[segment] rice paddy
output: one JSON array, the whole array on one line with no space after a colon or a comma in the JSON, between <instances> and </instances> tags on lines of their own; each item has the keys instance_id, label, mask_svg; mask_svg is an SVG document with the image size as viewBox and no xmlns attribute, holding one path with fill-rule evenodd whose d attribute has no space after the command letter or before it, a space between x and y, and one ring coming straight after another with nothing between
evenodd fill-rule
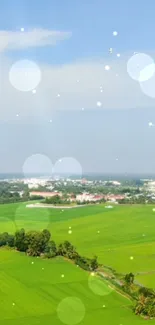
<instances>
[{"instance_id":1,"label":"rice paddy","mask_svg":"<svg viewBox=\"0 0 155 325\"><path fill-rule=\"evenodd\" d=\"M10 325L61 324L97 324L103 323L110 324L141 324L144 320L133 314L130 308L131 302L126 298L108 287L108 283L91 277L91 275L72 264L59 258L50 260L45 260L29 257L17 252L0 249L0 320L3 325ZM111 209L107 209L102 205L89 206L77 209L34 209L26 208L26 203L19 204L0 205L0 231L14 232L22 226L26 230L48 228L57 244L64 240L69 240L75 245L80 254L89 257L97 255L100 263L113 268L122 273L132 272L138 274L135 279L146 286L155 288L155 213L152 206L115 206ZM68 310L67 314L64 310Z\"/></svg>"}]
</instances>

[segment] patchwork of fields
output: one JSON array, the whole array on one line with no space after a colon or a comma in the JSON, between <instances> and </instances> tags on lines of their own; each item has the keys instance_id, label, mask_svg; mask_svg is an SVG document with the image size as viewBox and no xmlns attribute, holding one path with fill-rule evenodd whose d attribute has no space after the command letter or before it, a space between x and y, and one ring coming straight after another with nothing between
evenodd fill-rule
<instances>
[{"instance_id":1,"label":"patchwork of fields","mask_svg":"<svg viewBox=\"0 0 155 325\"><path fill-rule=\"evenodd\" d=\"M136 276L137 281L149 287L155 288L155 212L152 211L153 206L116 206L112 209L105 209L103 205L99 205L74 209L34 209L26 208L26 204L19 204L0 205L0 232L6 231L13 232L17 229L23 227L27 230L35 229L36 230L47 228L51 231L53 239L58 243L64 240L70 240L76 247L79 253L88 257L96 254L99 258L99 262L112 267L122 273L132 272L141 274ZM70 296L74 296L80 299L85 307L85 314L80 324L99 324L104 321L108 324L136 324L144 322L140 317L134 315L130 309L130 302L125 298L113 291L101 296L93 292L88 285L88 274L74 265L59 259L47 261L39 259L33 259L16 252L12 252L0 249L0 320L3 325L26 324L32 325L39 324L62 324L57 313L58 304L65 298ZM68 233L69 227L71 227L72 233ZM74 324L73 319L70 324ZM36 262L31 264L32 260ZM60 276L64 273L64 277Z\"/></svg>"}]
</instances>

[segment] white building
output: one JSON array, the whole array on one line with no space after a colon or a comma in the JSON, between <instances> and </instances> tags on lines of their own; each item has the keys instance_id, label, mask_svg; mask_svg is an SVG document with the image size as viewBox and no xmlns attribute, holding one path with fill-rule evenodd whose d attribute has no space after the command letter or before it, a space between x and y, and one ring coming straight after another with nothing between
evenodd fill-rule
<instances>
[{"instance_id":1,"label":"white building","mask_svg":"<svg viewBox=\"0 0 155 325\"><path fill-rule=\"evenodd\" d=\"M38 184L28 184L28 188L30 189L34 189L33 188L37 189L39 186Z\"/></svg>"},{"instance_id":2,"label":"white building","mask_svg":"<svg viewBox=\"0 0 155 325\"><path fill-rule=\"evenodd\" d=\"M96 202L101 200L103 197L103 195L101 195L95 194L97 195L87 193L83 193L81 194L76 196L76 201L80 202L84 202L86 201L90 202L92 201Z\"/></svg>"},{"instance_id":3,"label":"white building","mask_svg":"<svg viewBox=\"0 0 155 325\"><path fill-rule=\"evenodd\" d=\"M120 182L116 181L112 181L112 184L116 186L120 186L122 184Z\"/></svg>"},{"instance_id":4,"label":"white building","mask_svg":"<svg viewBox=\"0 0 155 325\"><path fill-rule=\"evenodd\" d=\"M26 184L29 186L27 187L31 189L33 188L37 188L40 186L38 185L45 186L46 186L48 180L46 179L32 178L28 179L24 179L24 184Z\"/></svg>"}]
</instances>

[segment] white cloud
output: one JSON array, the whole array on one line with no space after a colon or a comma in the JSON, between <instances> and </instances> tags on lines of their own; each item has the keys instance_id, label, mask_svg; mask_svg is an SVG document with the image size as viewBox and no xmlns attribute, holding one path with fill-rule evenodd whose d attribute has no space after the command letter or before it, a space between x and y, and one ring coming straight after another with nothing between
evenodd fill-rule
<instances>
[{"instance_id":1,"label":"white cloud","mask_svg":"<svg viewBox=\"0 0 155 325\"><path fill-rule=\"evenodd\" d=\"M13 50L18 49L24 49L30 47L40 47L44 46L51 45L51 46L56 45L57 42L67 39L71 37L71 32L57 31L50 30L46 29L32 29L34 30L24 31L25 32L17 31L0 31L0 50L1 52L7 49Z\"/></svg>"},{"instance_id":2,"label":"white cloud","mask_svg":"<svg viewBox=\"0 0 155 325\"><path fill-rule=\"evenodd\" d=\"M13 88L9 81L9 70L12 63L7 60L1 62L0 96L1 107L0 112L0 119L12 120L12 118L16 118L16 114L19 114L18 120L23 117L41 116L48 120L51 119L53 111L62 110L77 110L81 111L83 107L84 110L91 109L97 110L108 109L125 109L145 107L147 108L155 106L155 100L144 95L140 87L139 83L131 79L127 72L127 57L123 59L111 61L111 59L102 61L96 60L90 60L57 66L53 66L40 64L39 66L41 71L42 77L41 81L35 92L37 93L19 91ZM104 71L105 63L111 66L111 71ZM97 108L96 104L97 102L101 102L102 106ZM102 86L103 92L100 92L100 87Z\"/></svg>"}]
</instances>

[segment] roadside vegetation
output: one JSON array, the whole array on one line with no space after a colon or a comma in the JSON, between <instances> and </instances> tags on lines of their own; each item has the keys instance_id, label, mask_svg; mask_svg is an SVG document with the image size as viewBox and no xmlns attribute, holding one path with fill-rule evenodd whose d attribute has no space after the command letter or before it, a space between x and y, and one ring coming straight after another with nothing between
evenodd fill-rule
<instances>
[{"instance_id":1,"label":"roadside vegetation","mask_svg":"<svg viewBox=\"0 0 155 325\"><path fill-rule=\"evenodd\" d=\"M144 287L140 285L135 281L135 277L133 273L131 271L130 273L123 276L119 274L114 270L111 269L111 268L107 270L105 266L104 270L106 270L106 276L104 273L104 278L105 278L110 281L113 286L121 292L123 292L132 300L133 304L132 309L135 314L140 316L144 318L145 319L153 319L155 316L155 292L153 289ZM102 274L101 271L100 274Z\"/></svg>"},{"instance_id":2,"label":"roadside vegetation","mask_svg":"<svg viewBox=\"0 0 155 325\"><path fill-rule=\"evenodd\" d=\"M0 234L0 247L7 246L15 249L21 252L25 252L27 255L35 257L38 256L49 259L58 256L62 256L74 261L78 265L82 268L89 271L95 271L98 267L97 257L92 258L92 259L84 257L79 255L75 248L69 241L65 241L57 246L55 242L51 238L51 234L46 228L42 231L31 231L27 232L23 229L16 231L14 235L10 234L6 232Z\"/></svg>"}]
</instances>

